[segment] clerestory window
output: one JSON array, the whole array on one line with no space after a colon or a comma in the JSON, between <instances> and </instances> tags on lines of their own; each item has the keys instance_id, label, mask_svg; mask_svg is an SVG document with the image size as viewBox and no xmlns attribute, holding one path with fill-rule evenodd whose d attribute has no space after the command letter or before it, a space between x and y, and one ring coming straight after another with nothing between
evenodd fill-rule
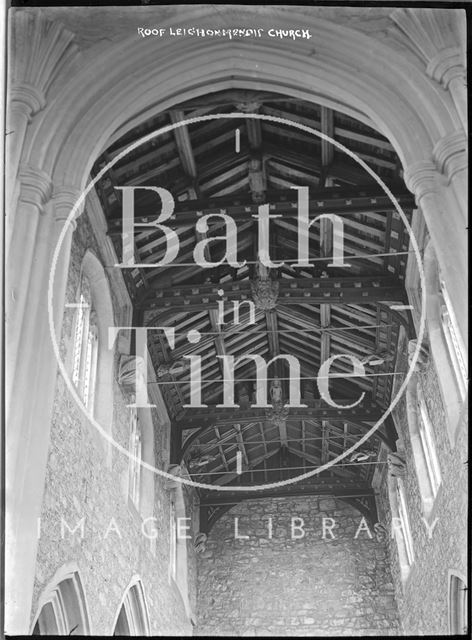
<instances>
[{"instance_id":1,"label":"clerestory window","mask_svg":"<svg viewBox=\"0 0 472 640\"><path fill-rule=\"evenodd\" d=\"M130 455L129 460L129 497L136 507L139 511L140 499L141 478L142 442L141 431L138 413L136 408L132 408L130 431L129 451Z\"/></svg>"},{"instance_id":2,"label":"clerestory window","mask_svg":"<svg viewBox=\"0 0 472 640\"><path fill-rule=\"evenodd\" d=\"M93 413L97 372L98 352L98 329L96 313L94 311L90 285L86 277L82 276L78 298L75 322L73 353L72 381L86 408Z\"/></svg>"},{"instance_id":3,"label":"clerestory window","mask_svg":"<svg viewBox=\"0 0 472 640\"><path fill-rule=\"evenodd\" d=\"M448 348L448 352L455 378L456 383L462 399L465 397L467 389L467 365L465 357L465 348L461 339L453 308L443 280L441 278L440 283L440 308L442 328L445 340Z\"/></svg>"}]
</instances>

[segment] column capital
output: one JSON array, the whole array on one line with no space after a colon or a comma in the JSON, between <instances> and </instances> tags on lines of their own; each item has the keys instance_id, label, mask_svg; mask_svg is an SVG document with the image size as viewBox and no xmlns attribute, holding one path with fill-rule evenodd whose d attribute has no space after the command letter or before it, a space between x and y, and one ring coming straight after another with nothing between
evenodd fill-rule
<instances>
[{"instance_id":1,"label":"column capital","mask_svg":"<svg viewBox=\"0 0 472 640\"><path fill-rule=\"evenodd\" d=\"M390 15L390 18L410 41L416 53L426 66L443 50L447 50L456 44L452 28L450 11L446 9L416 8L395 8Z\"/></svg>"},{"instance_id":2,"label":"column capital","mask_svg":"<svg viewBox=\"0 0 472 640\"><path fill-rule=\"evenodd\" d=\"M46 97L50 86L65 69L70 70L79 58L79 48L74 41L75 35L67 29L58 21L48 19L41 11L26 9L17 9L12 13L11 24L11 35L10 39L12 44L11 69L11 80L13 88L20 87L20 102L26 100L32 100L35 107L33 114L46 106ZM33 100L31 93L36 93Z\"/></svg>"},{"instance_id":3,"label":"column capital","mask_svg":"<svg viewBox=\"0 0 472 640\"><path fill-rule=\"evenodd\" d=\"M82 191L74 186L66 185L54 186L54 189L52 198L55 209L55 219L57 222L66 221L69 217L73 208L76 204L82 193ZM81 202L76 211L71 223L74 230L76 225L76 220L81 214L83 210L84 202Z\"/></svg>"},{"instance_id":4,"label":"column capital","mask_svg":"<svg viewBox=\"0 0 472 640\"><path fill-rule=\"evenodd\" d=\"M458 78L464 81L464 92L465 90L466 71L462 63L461 53L459 47L448 47L437 52L432 59L429 60L426 71L431 78L440 84L447 90L450 83L454 78Z\"/></svg>"},{"instance_id":5,"label":"column capital","mask_svg":"<svg viewBox=\"0 0 472 640\"><path fill-rule=\"evenodd\" d=\"M435 165L433 162L425 161L421 161L415 163L406 169L404 173L405 182L409 190L415 195L418 206L421 200L426 194L434 192L438 190L437 179L438 173Z\"/></svg>"},{"instance_id":6,"label":"column capital","mask_svg":"<svg viewBox=\"0 0 472 640\"><path fill-rule=\"evenodd\" d=\"M46 101L43 93L37 88L30 84L22 83L13 86L10 93L10 103L9 108L13 111L19 111L25 115L30 122L32 117L32 116L45 107Z\"/></svg>"},{"instance_id":7,"label":"column capital","mask_svg":"<svg viewBox=\"0 0 472 640\"><path fill-rule=\"evenodd\" d=\"M46 203L50 200L52 193L52 182L49 175L44 171L25 165L21 165L19 175L21 186L19 200L24 203L31 204L37 207L41 212Z\"/></svg>"},{"instance_id":8,"label":"column capital","mask_svg":"<svg viewBox=\"0 0 472 640\"><path fill-rule=\"evenodd\" d=\"M433 157L437 167L440 172L445 174L449 181L459 171L467 169L467 137L463 131L457 131L441 138L436 144L433 150Z\"/></svg>"}]
</instances>

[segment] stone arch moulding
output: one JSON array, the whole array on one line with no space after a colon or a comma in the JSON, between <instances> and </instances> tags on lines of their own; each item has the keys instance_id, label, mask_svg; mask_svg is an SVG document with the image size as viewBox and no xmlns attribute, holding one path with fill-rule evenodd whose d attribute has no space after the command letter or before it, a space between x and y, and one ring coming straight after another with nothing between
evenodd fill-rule
<instances>
[{"instance_id":1,"label":"stone arch moulding","mask_svg":"<svg viewBox=\"0 0 472 640\"><path fill-rule=\"evenodd\" d=\"M85 185L93 162L118 129L123 133L135 123L136 113L162 110L193 97L226 88L249 88L287 93L309 101L330 105L370 123L388 137L399 155L405 169L415 163L430 160L433 147L445 134L454 132L457 126L450 97L427 77L421 66L371 37L341 25L295 12L280 16L280 27L293 25L298 19L314 34L304 49L286 46L281 57L280 42L276 39L248 43L230 40L210 41L205 39L160 41L133 36L100 53L100 83L90 83L90 77L96 77L96 58L70 79L64 79L60 92L30 125L22 160L50 172L56 185L71 184L80 189ZM205 26L212 11L191 8L184 15L196 26ZM269 16L258 14L257 19L261 27L271 27ZM172 26L172 21L163 21L162 26ZM244 8L252 19L255 14Z\"/></svg>"},{"instance_id":2,"label":"stone arch moulding","mask_svg":"<svg viewBox=\"0 0 472 640\"><path fill-rule=\"evenodd\" d=\"M87 598L83 583L80 577L80 571L76 561L69 561L60 567L56 572L51 580L43 589L38 599L36 607L36 613L32 621L30 633L32 633L43 608L51 599L53 595L64 581L69 580L73 580L77 601L82 628L83 635L92 635L94 634L88 612L89 608L87 602Z\"/></svg>"},{"instance_id":3,"label":"stone arch moulding","mask_svg":"<svg viewBox=\"0 0 472 640\"><path fill-rule=\"evenodd\" d=\"M126 588L121 599L115 614L110 632L110 635L113 635L113 632L116 627L120 613L125 602L132 590L136 590L137 594L140 611L141 622L143 626L143 630L138 630L141 635L150 635L150 619L148 606L144 586L139 575L135 574L131 579Z\"/></svg>"},{"instance_id":4,"label":"stone arch moulding","mask_svg":"<svg viewBox=\"0 0 472 640\"><path fill-rule=\"evenodd\" d=\"M436 82L427 76L424 64L405 50L405 54L365 34L343 25L294 11L288 16L280 14L280 28L290 28L297 20L312 32L312 39L303 43L281 43L276 39L244 41L176 38L164 41L132 35L106 48L100 45L88 50L81 68L74 75L63 73L48 96L48 104L29 124L21 161L49 172L56 189L65 184L81 192L87 183L93 162L118 134L122 135L144 118L195 97L230 88L273 91L331 107L368 123L387 137L400 157L408 187L423 204L429 230L438 249L438 259L443 266L452 263L446 277L458 306L458 319L462 333L466 333L467 315L460 292L464 285L466 247L462 221L451 227L443 212L465 200L464 194L456 192L464 180L448 184L442 171L447 169L449 154L458 155L453 144L446 157L435 158L433 151L441 140L453 138L460 125L451 96ZM213 10L192 7L161 24L168 27L185 19L195 27L208 25ZM241 15L255 19L265 29L273 26L269 16L246 7ZM100 68L100 82L90 82Z\"/></svg>"},{"instance_id":5,"label":"stone arch moulding","mask_svg":"<svg viewBox=\"0 0 472 640\"><path fill-rule=\"evenodd\" d=\"M47 91L45 107L34 116L25 133L21 162L50 174L55 193L65 186L72 192L81 191L87 183L92 165L118 130L122 134L132 127L137 114L166 109L192 97L227 88L247 88L284 93L338 109L373 125L391 141L402 161L405 170L430 162L434 146L445 136L456 132L457 124L451 97L427 76L421 64L368 36L342 25L306 15L292 8L289 14L277 16L280 28L291 28L296 21L312 31L313 37L302 47L276 40L265 42L208 41L203 38L185 42L185 48L180 39L162 44L151 38L143 39L134 33L115 44L108 42L89 49L76 73L61 71ZM191 7L180 10L172 20L162 20L162 27L186 20L194 26L206 27L214 12L214 8ZM24 629L18 621L25 601L30 607L32 587L22 583L23 594L11 615L16 620L9 631ZM14 559L32 564L31 544L21 539ZM240 17L249 16L252 25L256 21L264 28L273 27L266 15L253 13L248 7L241 10ZM44 65L51 71L54 60L44 60ZM49 409L40 403L36 403L45 414ZM38 470L34 469L42 484L44 480ZM30 488L39 482L28 479ZM422 188L414 186L417 195ZM61 20L51 12L53 20ZM48 9L42 13L48 19Z\"/></svg>"}]
</instances>

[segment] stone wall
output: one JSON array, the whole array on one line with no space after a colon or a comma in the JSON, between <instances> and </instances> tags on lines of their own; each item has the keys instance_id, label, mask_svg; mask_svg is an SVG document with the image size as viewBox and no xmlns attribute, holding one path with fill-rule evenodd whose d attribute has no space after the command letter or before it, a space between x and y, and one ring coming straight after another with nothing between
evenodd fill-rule
<instances>
[{"instance_id":1,"label":"stone wall","mask_svg":"<svg viewBox=\"0 0 472 640\"><path fill-rule=\"evenodd\" d=\"M335 498L303 497L299 498L279 498L244 502L232 508L214 526L209 536L206 557L198 556L198 608L197 635L292 636L333 635L396 635L399 629L393 582L390 573L387 546L375 539L360 525L365 523L357 510ZM302 532L296 529L292 540L291 518L303 518L305 537L296 539ZM333 540L327 528L323 540L323 517L334 519ZM237 532L239 536L247 535L248 539L235 539L235 518L238 518ZM269 539L269 521L272 517L273 537ZM333 524L327 519L325 525Z\"/></svg>"},{"instance_id":2,"label":"stone wall","mask_svg":"<svg viewBox=\"0 0 472 640\"><path fill-rule=\"evenodd\" d=\"M433 425L443 479L429 521L430 537L424 519L417 475L410 441L404 396L393 413L407 462L406 492L415 556L414 563L406 580L401 579L396 542L390 536L383 545L362 531L354 538L361 516L341 501L326 498L278 499L243 503L226 514L215 526L208 541L209 557L195 558L191 539L187 543L189 570L189 599L198 619L197 635L339 635L397 634L400 625L404 634L448 634L448 573L467 576L467 424L460 425L455 443L451 446L434 364L430 364L418 375ZM144 586L153 634L184 635L193 631L178 589L168 577L170 497L160 476L154 476L153 524L144 531L158 533L155 541L142 535L143 517L128 504L126 490L128 460L113 448L110 465L100 438L71 398L62 377L58 374L44 501L42 511L35 586L31 620L36 616L39 595L60 567L73 560L78 566L86 595L93 634L110 635L125 590L133 576L139 575ZM74 239L66 300L73 300L78 286L82 258L89 247L100 257L100 249L85 215L80 217ZM118 384L114 384L113 438L127 448L129 436L129 410ZM162 429L157 411L152 411L155 428L154 453L157 467L166 467L169 434ZM389 527L390 515L385 468L378 498L380 520ZM72 344L73 310L65 310L61 352L66 359ZM304 518L306 537L292 540L290 536L291 517ZM334 540L322 538L322 517L335 517ZM400 346L399 370L407 370L406 342ZM188 516L193 513L194 492L184 489ZM250 539L234 539L234 518L239 516L239 532ZM268 540L267 520L273 517L273 538ZM117 313L119 301L112 288L113 305ZM198 514L191 532L197 533ZM196 587L197 571L199 590L197 602Z\"/></svg>"},{"instance_id":3,"label":"stone wall","mask_svg":"<svg viewBox=\"0 0 472 640\"><path fill-rule=\"evenodd\" d=\"M38 599L59 568L73 560L78 566L85 593L92 635L112 635L114 622L125 591L133 577L139 576L143 584L150 617L151 633L155 635L191 635L192 628L178 588L169 577L169 543L170 499L162 477L154 475L151 519L143 525L143 518L128 500L127 487L128 459L113 447L108 462L103 441L78 407L67 388L62 376L58 373L44 498L43 502L32 614L32 620L36 616ZM66 300L74 300L79 282L81 262L87 248L91 248L100 258L100 250L85 214L80 217L74 237ZM128 448L130 428L130 410L119 386L114 381L113 438L124 447ZM153 408L152 420L155 428L154 455L158 467L162 469L168 457L168 437L156 412ZM66 358L72 346L73 310L66 309L61 347L62 355ZM190 602L195 605L195 569L189 577ZM184 488L188 516L193 504L193 495ZM187 546L190 566L194 568L193 546L190 540ZM111 291L116 315L118 298ZM118 354L115 354L115 380Z\"/></svg>"},{"instance_id":4,"label":"stone wall","mask_svg":"<svg viewBox=\"0 0 472 640\"><path fill-rule=\"evenodd\" d=\"M407 474L404 480L415 558L406 581L402 581L399 568L398 553L395 540L390 539L392 567L400 616L404 633L408 635L437 634L448 634L448 604L449 572L467 577L467 517L468 511L467 488L467 425L465 417L458 429L455 443L451 447L435 366L431 360L418 374L418 381L421 386L434 430L435 442L441 470L442 480L431 514L426 518L423 513L422 503L415 462L412 450L407 418L405 396L401 399L394 413L396 425L406 453ZM406 343L401 347L403 363L406 367ZM383 496L384 505L388 499L384 487ZM428 529L433 531L429 536Z\"/></svg>"}]
</instances>

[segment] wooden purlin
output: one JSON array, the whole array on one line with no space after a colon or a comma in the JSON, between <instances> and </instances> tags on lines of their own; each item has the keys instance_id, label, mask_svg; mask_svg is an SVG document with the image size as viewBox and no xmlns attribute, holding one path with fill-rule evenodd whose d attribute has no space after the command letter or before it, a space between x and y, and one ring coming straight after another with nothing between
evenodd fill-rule
<instances>
[{"instance_id":1,"label":"wooden purlin","mask_svg":"<svg viewBox=\"0 0 472 640\"><path fill-rule=\"evenodd\" d=\"M325 213L331 213L344 216L354 213L384 212L392 210L393 205L390 199L380 187L365 187L354 189L334 187L309 191L309 214L319 215ZM259 204L253 202L251 196L243 193L220 198L189 200L175 203L174 216L171 227L194 225L200 216L214 213L224 213L232 217L236 221L253 220L253 215L257 215ZM298 218L298 206L297 191L293 189L267 191L266 198L271 214L281 214L286 218ZM146 195L135 214L135 223L151 223L160 215L159 199L154 193L154 197ZM414 207L414 197L402 185L390 185L397 200L401 206L410 210ZM108 233L113 236L121 234L122 212L116 206L116 214L108 218Z\"/></svg>"},{"instance_id":2,"label":"wooden purlin","mask_svg":"<svg viewBox=\"0 0 472 640\"><path fill-rule=\"evenodd\" d=\"M208 453L212 449L220 445L230 446L236 446L235 431L230 423L219 428L220 437L215 440L212 436L214 429L210 428L203 431L194 433L191 437L186 438L185 456L191 446L195 446L203 453ZM306 419L294 420L288 419L288 439L290 443L299 442L302 453L307 445L311 447L315 446L321 455L320 445L313 445L312 440L314 435L317 442L321 442L321 420ZM373 424L363 423L344 422L339 427L339 421L332 421L330 428L333 442L337 442L342 450L346 449L347 445L351 446L356 443L365 432L373 426ZM261 434L257 429L258 425L261 430L263 422L255 423L246 423L242 425L241 432L244 436L248 446L254 444L253 435L260 440L265 451L268 442L273 445L275 441L279 444L275 427L274 434L270 436L270 423L264 423L269 429ZM381 428L371 436L377 443L384 442L388 431L388 438L393 445L395 438L390 432L387 417L386 424L387 428L384 432ZM223 427L227 430L222 432Z\"/></svg>"},{"instance_id":3,"label":"wooden purlin","mask_svg":"<svg viewBox=\"0 0 472 640\"><path fill-rule=\"evenodd\" d=\"M278 482L285 479L290 479L304 483L302 478L304 465L301 463L307 463L308 471L314 471L320 467L320 460L318 456L307 453L305 459L301 458L300 451L292 447L281 446L277 443L272 445L267 454L265 452L256 454L256 449L252 450L251 464L245 466L243 472L239 474L236 468L236 459L230 460L230 471L226 472L221 464L207 466L203 473L195 472L191 474L195 480L221 486L226 485L250 486L263 484L262 477L266 478L269 483ZM354 468L345 466L341 463L332 467L329 471L331 477L335 478L337 482L356 479L358 475ZM320 477L318 473L311 477L316 478Z\"/></svg>"},{"instance_id":4,"label":"wooden purlin","mask_svg":"<svg viewBox=\"0 0 472 640\"><path fill-rule=\"evenodd\" d=\"M372 428L373 424L362 422L344 422L344 431L345 437L343 441L339 440L339 431L333 422L330 426L331 435L335 444L339 444L345 450L347 445L351 446L356 443L363 434ZM385 425L380 425L373 434L369 440L369 442L381 443L385 444L388 450L395 450L395 435L389 427L388 417ZM181 459L186 456L193 446L202 447L202 439L208 436L214 429L214 424L209 425L211 426L203 427L187 438L180 454ZM227 432L222 436L220 441L205 441L203 445L204 452L207 453L215 449L221 444L230 445L232 440L235 444L235 435ZM246 437L248 429L252 429L253 425L258 423L251 422L247 423L242 422L242 433ZM304 451L306 452L306 445L313 447L309 440L303 444L302 449L298 454L301 458ZM308 434L312 433L313 425L313 420L308 419L304 420L309 424ZM354 427L360 431L357 435L349 433L349 427ZM232 422L224 424L218 423L219 427L232 427ZM274 431L274 436L270 437L271 443L279 435ZM315 433L321 434L321 427L316 426ZM270 453L266 445L263 445L265 455ZM177 431L179 428L178 422L173 424L173 428ZM341 453L336 449L333 453L333 458ZM293 425L293 420L288 420L288 426ZM251 445L250 440L246 440L247 445ZM263 434L264 441L266 437L266 430ZM318 448L321 454L321 449Z\"/></svg>"},{"instance_id":5,"label":"wooden purlin","mask_svg":"<svg viewBox=\"0 0 472 640\"><path fill-rule=\"evenodd\" d=\"M208 471L213 474L218 477L211 484L222 486L226 485L236 480L240 480L241 477L242 476L235 471L233 473L225 474L218 474L222 469L217 469ZM251 463L251 468L253 468L267 460L273 457L278 453L278 449L274 449L266 454L265 453L254 459ZM236 462L234 465L234 469L236 469ZM250 468L248 464L248 470ZM206 477L208 481L208 476L206 476Z\"/></svg>"},{"instance_id":6,"label":"wooden purlin","mask_svg":"<svg viewBox=\"0 0 472 640\"><path fill-rule=\"evenodd\" d=\"M296 278L280 280L278 306L309 303L318 304L366 304L379 302L406 303L406 294L401 282L393 276L374 276L313 278ZM196 285L186 285L152 291L139 298L136 303L139 308L149 310L158 309L162 311L173 310L183 311L187 309L199 310L208 309L208 305L215 307L220 299L219 290L223 290L227 301L251 299L251 289L249 280L236 282Z\"/></svg>"},{"instance_id":7,"label":"wooden purlin","mask_svg":"<svg viewBox=\"0 0 472 640\"><path fill-rule=\"evenodd\" d=\"M312 481L313 486L299 489L295 482L276 489L263 489L259 491L235 492L226 492L211 491L207 497L202 497L200 504L203 506L221 506L225 504L231 504L233 505L245 500L275 497L293 497L310 495L314 496L331 495L347 498L354 498L360 496L369 497L373 495L373 490L367 483L337 480L332 478L326 480Z\"/></svg>"},{"instance_id":8,"label":"wooden purlin","mask_svg":"<svg viewBox=\"0 0 472 640\"><path fill-rule=\"evenodd\" d=\"M297 419L314 418L331 420L346 420L354 422L375 421L381 418L385 411L376 404L364 399L361 403L348 409L341 409L327 405L322 401L306 401L307 407L290 407L290 418ZM213 405L207 408L199 409L187 409L185 414L180 421L183 428L198 429L211 424L226 424L234 422L255 422L265 419L265 408L258 408L254 407L246 410L227 408L218 408ZM351 404L359 398L336 398L335 400L340 406Z\"/></svg>"}]
</instances>

